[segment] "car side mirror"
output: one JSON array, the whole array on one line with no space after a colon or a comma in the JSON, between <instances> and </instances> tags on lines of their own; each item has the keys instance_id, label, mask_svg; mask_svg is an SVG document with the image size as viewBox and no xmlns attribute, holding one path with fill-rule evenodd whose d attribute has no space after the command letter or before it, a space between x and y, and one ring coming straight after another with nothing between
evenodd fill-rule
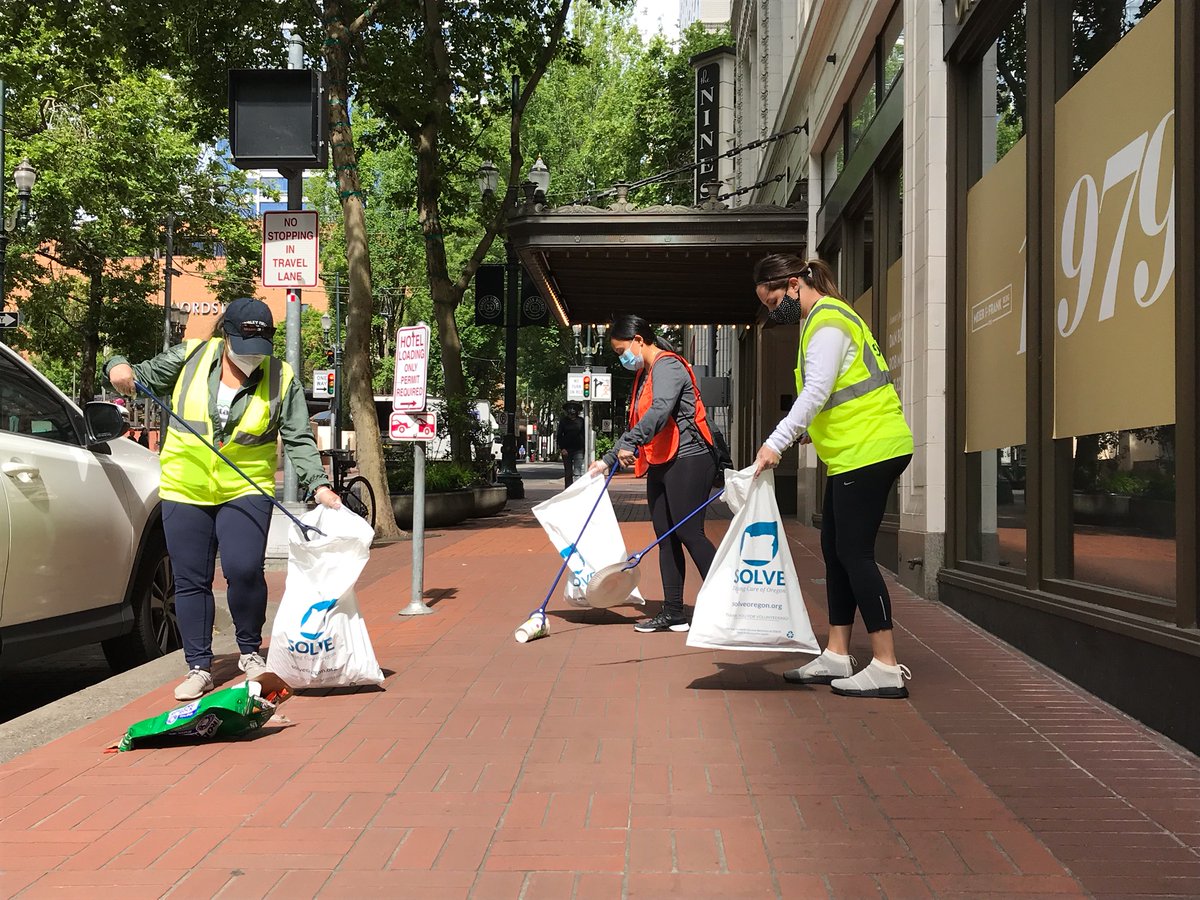
<instances>
[{"instance_id":1,"label":"car side mirror","mask_svg":"<svg viewBox=\"0 0 1200 900\"><path fill-rule=\"evenodd\" d=\"M113 403L97 401L87 403L84 412L88 435L89 445L105 443L121 437L130 429L119 407Z\"/></svg>"}]
</instances>

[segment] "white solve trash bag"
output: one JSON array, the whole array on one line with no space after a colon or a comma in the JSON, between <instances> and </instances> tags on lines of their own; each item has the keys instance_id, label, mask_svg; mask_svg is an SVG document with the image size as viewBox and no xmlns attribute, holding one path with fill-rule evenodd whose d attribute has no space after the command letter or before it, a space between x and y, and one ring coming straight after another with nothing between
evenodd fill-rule
<instances>
[{"instance_id":1,"label":"white solve trash bag","mask_svg":"<svg viewBox=\"0 0 1200 900\"><path fill-rule=\"evenodd\" d=\"M318 527L326 536L311 533L306 541L296 526L289 528L289 557L285 592L273 623L267 666L293 688L337 687L383 683L383 676L357 604L353 587L367 561L374 531L363 518L345 508L332 509L319 505L301 517L301 522Z\"/></svg>"},{"instance_id":2,"label":"white solve trash bag","mask_svg":"<svg viewBox=\"0 0 1200 900\"><path fill-rule=\"evenodd\" d=\"M609 565L627 559L624 541L609 497L605 489L606 475L584 475L563 491L533 508L533 512L559 553L568 558L564 596L567 602L577 607L590 608L586 595L586 587L595 572ZM577 545L572 545L599 497L599 504ZM627 601L628 605L645 605L645 600L635 588Z\"/></svg>"},{"instance_id":3,"label":"white solve trash bag","mask_svg":"<svg viewBox=\"0 0 1200 900\"><path fill-rule=\"evenodd\" d=\"M773 474L769 469L755 480L753 466L740 471L726 470L724 499L736 515L719 546L709 574L699 591L686 645L714 649L795 651L816 654L820 652L809 619L775 497Z\"/></svg>"}]
</instances>

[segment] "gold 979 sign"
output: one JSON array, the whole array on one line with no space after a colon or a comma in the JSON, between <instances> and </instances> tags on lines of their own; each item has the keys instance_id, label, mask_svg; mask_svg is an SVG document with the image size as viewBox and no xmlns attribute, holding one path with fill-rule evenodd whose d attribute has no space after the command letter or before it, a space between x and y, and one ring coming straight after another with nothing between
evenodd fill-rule
<instances>
[{"instance_id":1,"label":"gold 979 sign","mask_svg":"<svg viewBox=\"0 0 1200 900\"><path fill-rule=\"evenodd\" d=\"M1174 423L1175 223L1174 94L1174 3L1164 0L1139 23L1057 103L1055 128L1056 272L1053 311L1055 326L1055 438Z\"/></svg>"}]
</instances>

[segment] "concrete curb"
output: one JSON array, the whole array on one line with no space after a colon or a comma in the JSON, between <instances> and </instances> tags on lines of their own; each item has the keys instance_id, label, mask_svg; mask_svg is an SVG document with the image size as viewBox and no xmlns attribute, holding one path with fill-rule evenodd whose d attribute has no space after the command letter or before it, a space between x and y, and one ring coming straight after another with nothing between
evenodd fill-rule
<instances>
[{"instance_id":1,"label":"concrete curb","mask_svg":"<svg viewBox=\"0 0 1200 900\"><path fill-rule=\"evenodd\" d=\"M182 651L177 651L138 667L114 676L0 725L0 765L22 754L51 742L113 712L163 686L181 679L186 669ZM238 653L238 648L233 635L232 620L226 604L225 592L214 591L216 606L213 649L217 656ZM278 602L268 604L267 627L273 622ZM113 741L122 736L114 732Z\"/></svg>"}]
</instances>

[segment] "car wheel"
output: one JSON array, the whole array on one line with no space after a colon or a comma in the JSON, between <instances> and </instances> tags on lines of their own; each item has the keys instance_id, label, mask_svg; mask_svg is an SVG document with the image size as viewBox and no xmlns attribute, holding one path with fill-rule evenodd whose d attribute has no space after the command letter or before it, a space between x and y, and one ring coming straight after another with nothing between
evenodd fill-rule
<instances>
[{"instance_id":1,"label":"car wheel","mask_svg":"<svg viewBox=\"0 0 1200 900\"><path fill-rule=\"evenodd\" d=\"M133 629L127 634L103 642L102 646L107 660L115 672L124 671L179 649L182 645L176 617L174 578L163 535L159 531L147 543L141 559L131 599L134 617Z\"/></svg>"}]
</instances>

